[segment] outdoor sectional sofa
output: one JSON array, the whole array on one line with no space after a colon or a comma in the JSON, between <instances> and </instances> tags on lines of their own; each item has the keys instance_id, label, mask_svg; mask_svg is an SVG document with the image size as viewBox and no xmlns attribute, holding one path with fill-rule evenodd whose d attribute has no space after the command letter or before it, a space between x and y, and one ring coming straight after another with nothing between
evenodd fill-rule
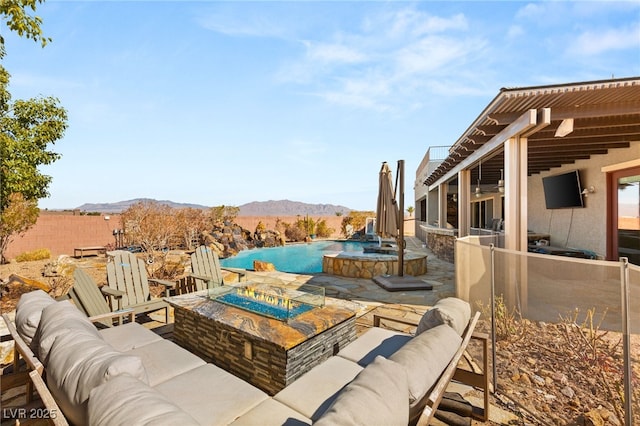
<instances>
[{"instance_id":1,"label":"outdoor sectional sofa","mask_svg":"<svg viewBox=\"0 0 640 426\"><path fill-rule=\"evenodd\" d=\"M41 290L22 295L16 310L15 326L3 315L16 344L16 357L21 355L38 374L31 373L40 395L49 408L62 410L56 421L82 425L141 425L145 424L224 425L303 425L368 424L403 425L413 423L425 424L431 419L448 383L454 375L479 315L472 316L468 303L456 298L443 299L424 315L414 336L377 327L373 327L330 359L312 369L296 381L272 396L216 366L203 360L135 322L100 330L69 301L55 301ZM487 390L486 374L465 373L465 377L474 376L473 384ZM485 397L484 417L488 416L488 405ZM486 336L480 336L484 341L486 360Z\"/></svg>"}]
</instances>

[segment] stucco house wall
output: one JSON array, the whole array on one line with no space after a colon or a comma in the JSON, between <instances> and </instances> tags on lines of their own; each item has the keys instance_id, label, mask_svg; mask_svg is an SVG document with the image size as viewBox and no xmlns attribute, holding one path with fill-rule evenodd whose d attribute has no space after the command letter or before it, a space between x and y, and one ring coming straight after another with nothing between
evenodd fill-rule
<instances>
[{"instance_id":1,"label":"stucco house wall","mask_svg":"<svg viewBox=\"0 0 640 426\"><path fill-rule=\"evenodd\" d=\"M550 245L586 249L596 252L599 258L606 258L606 217L607 213L606 186L606 175L601 171L602 167L625 162L634 159L640 158L640 142L635 142L628 148L610 149L608 154L598 155L593 155L590 159L577 161L573 164L562 166L528 178L528 229L536 232L549 233L551 237ZM579 170L582 188L591 186L595 187L595 193L589 194L584 200L585 208L546 210L545 205L542 178L571 171Z\"/></svg>"}]
</instances>

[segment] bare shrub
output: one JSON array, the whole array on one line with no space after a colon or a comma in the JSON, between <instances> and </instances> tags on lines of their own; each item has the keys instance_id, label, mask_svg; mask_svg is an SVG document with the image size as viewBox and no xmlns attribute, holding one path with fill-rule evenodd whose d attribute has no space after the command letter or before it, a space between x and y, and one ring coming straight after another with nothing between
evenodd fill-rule
<instances>
[{"instance_id":1,"label":"bare shrub","mask_svg":"<svg viewBox=\"0 0 640 426\"><path fill-rule=\"evenodd\" d=\"M15 257L16 262L25 262L41 260L49 259L51 256L50 250L45 248L41 248L43 249L39 249L27 252L21 253Z\"/></svg>"},{"instance_id":2,"label":"bare shrub","mask_svg":"<svg viewBox=\"0 0 640 426\"><path fill-rule=\"evenodd\" d=\"M563 327L562 329L566 347L575 359L579 359L581 363L589 372L589 376L596 379L600 387L605 390L608 401L614 408L617 417L621 424L625 423L623 407L624 395L623 376L620 351L621 345L621 337L612 339L608 338L610 333L600 328L608 311L606 310L602 313L599 320L596 319L596 308L588 309L582 321L579 320L580 313L577 308L566 315L560 315ZM634 398L636 401L640 400L640 390L636 386Z\"/></svg>"},{"instance_id":3,"label":"bare shrub","mask_svg":"<svg viewBox=\"0 0 640 426\"><path fill-rule=\"evenodd\" d=\"M510 310L504 301L503 294L495 297L495 312L496 340L502 340L513 341L522 339L526 332L528 322L523 320L520 312L515 307ZM484 305L480 300L476 303L484 317L490 319L492 315L490 304Z\"/></svg>"}]
</instances>

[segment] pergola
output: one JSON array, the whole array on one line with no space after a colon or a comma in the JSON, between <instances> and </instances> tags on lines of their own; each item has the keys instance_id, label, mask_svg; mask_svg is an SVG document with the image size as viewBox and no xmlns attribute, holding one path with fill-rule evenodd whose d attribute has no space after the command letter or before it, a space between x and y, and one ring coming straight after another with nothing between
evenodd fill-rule
<instances>
[{"instance_id":1,"label":"pergola","mask_svg":"<svg viewBox=\"0 0 640 426\"><path fill-rule=\"evenodd\" d=\"M472 185L478 178L478 164L482 164L482 181L497 182L504 179L505 209L505 249L527 251L527 177L532 175L599 154L606 154L610 149L629 147L631 142L640 140L640 77L521 88L503 88L500 92L449 150L449 156L423 181L430 191L439 189L440 223L446 223L446 184L457 176L459 208L458 212L459 236L469 235L469 206Z\"/></svg>"}]
</instances>

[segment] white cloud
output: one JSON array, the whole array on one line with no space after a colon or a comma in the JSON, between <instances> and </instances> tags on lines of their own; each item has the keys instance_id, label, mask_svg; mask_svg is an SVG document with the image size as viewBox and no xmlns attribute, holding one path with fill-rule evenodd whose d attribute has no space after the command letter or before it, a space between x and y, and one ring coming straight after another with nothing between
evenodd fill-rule
<instances>
[{"instance_id":1,"label":"white cloud","mask_svg":"<svg viewBox=\"0 0 640 426\"><path fill-rule=\"evenodd\" d=\"M576 38L574 42L568 45L567 52L574 55L584 55L588 56L600 54L609 51L618 50L635 49L637 54L640 43L640 24L635 24L637 25L625 28L612 28L601 31L585 31Z\"/></svg>"},{"instance_id":2,"label":"white cloud","mask_svg":"<svg viewBox=\"0 0 640 426\"><path fill-rule=\"evenodd\" d=\"M516 18L523 18L534 19L543 18L547 10L548 5L544 3L529 3L517 11Z\"/></svg>"},{"instance_id":3,"label":"white cloud","mask_svg":"<svg viewBox=\"0 0 640 426\"><path fill-rule=\"evenodd\" d=\"M364 20L363 28L368 31L375 32L382 28L387 36L394 38L400 38L409 36L416 37L427 34L439 33L451 30L468 30L468 23L466 17L462 14L457 14L449 18L436 16L410 8L406 8L401 10L385 13L370 17Z\"/></svg>"},{"instance_id":4,"label":"white cloud","mask_svg":"<svg viewBox=\"0 0 640 426\"><path fill-rule=\"evenodd\" d=\"M448 66L457 59L463 58L471 53L478 47L475 42L434 36L421 39L411 45L399 50L396 55L396 61L399 74L433 73Z\"/></svg>"},{"instance_id":5,"label":"white cloud","mask_svg":"<svg viewBox=\"0 0 640 426\"><path fill-rule=\"evenodd\" d=\"M458 14L450 18L444 18L433 16L426 17L423 22L416 26L416 31L413 33L417 35L426 34L430 34L443 32L451 30L459 30L464 31L468 30L468 23L466 17L462 14Z\"/></svg>"},{"instance_id":6,"label":"white cloud","mask_svg":"<svg viewBox=\"0 0 640 426\"><path fill-rule=\"evenodd\" d=\"M257 15L237 17L226 13L212 13L198 18L197 22L206 29L230 36L270 37L277 38L285 37L285 27L276 23L264 16Z\"/></svg>"},{"instance_id":7,"label":"white cloud","mask_svg":"<svg viewBox=\"0 0 640 426\"><path fill-rule=\"evenodd\" d=\"M388 111L390 107L386 100L392 90L390 83L385 77L377 75L370 75L370 76L348 79L342 79L337 88L330 89L319 92L315 94L331 103L355 107L377 111L379 112Z\"/></svg>"},{"instance_id":8,"label":"white cloud","mask_svg":"<svg viewBox=\"0 0 640 426\"><path fill-rule=\"evenodd\" d=\"M293 83L310 86L307 92L333 103L377 111L408 110L419 107L425 90L429 89L428 80L456 71L455 64L464 64L478 49L482 50L486 44L483 38L465 35L470 26L464 14L457 14L450 17L442 17L409 8L391 12L379 12L363 17L360 25L354 25L350 29L332 33L318 39L304 41L305 55L283 66L277 75L282 83ZM465 37L460 39L459 32L464 33Z\"/></svg>"},{"instance_id":9,"label":"white cloud","mask_svg":"<svg viewBox=\"0 0 640 426\"><path fill-rule=\"evenodd\" d=\"M510 39L514 39L519 37L525 34L525 32L522 26L517 25L513 25L509 27L507 34L507 38Z\"/></svg>"},{"instance_id":10,"label":"white cloud","mask_svg":"<svg viewBox=\"0 0 640 426\"><path fill-rule=\"evenodd\" d=\"M310 61L316 61L322 63L346 63L350 64L363 62L367 57L357 49L352 47L339 44L327 43L318 43L306 42L307 50L307 56Z\"/></svg>"}]
</instances>

